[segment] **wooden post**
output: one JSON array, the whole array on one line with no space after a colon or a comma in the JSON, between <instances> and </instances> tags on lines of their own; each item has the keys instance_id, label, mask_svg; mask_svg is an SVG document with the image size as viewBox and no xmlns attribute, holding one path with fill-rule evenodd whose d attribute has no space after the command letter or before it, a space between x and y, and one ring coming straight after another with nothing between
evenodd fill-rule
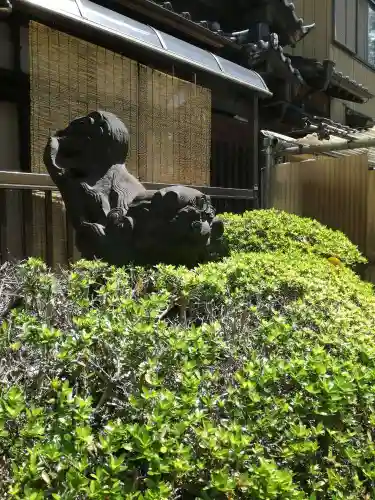
<instances>
[{"instance_id":1,"label":"wooden post","mask_svg":"<svg viewBox=\"0 0 375 500\"><path fill-rule=\"evenodd\" d=\"M247 111L247 116L249 127L249 137L251 153L251 156L249 168L251 168L252 172L252 182L253 186L245 186L249 188L253 187L256 197L254 201L255 205L255 208L258 208L259 202L259 174L260 176L259 167L259 107L258 96L254 93L252 99L249 99L249 105Z\"/></svg>"}]
</instances>

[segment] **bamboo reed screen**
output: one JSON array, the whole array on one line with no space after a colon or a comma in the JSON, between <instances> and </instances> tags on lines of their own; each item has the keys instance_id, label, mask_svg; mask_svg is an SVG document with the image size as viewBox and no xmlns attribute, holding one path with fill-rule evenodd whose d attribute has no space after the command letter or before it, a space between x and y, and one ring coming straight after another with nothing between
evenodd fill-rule
<instances>
[{"instance_id":1,"label":"bamboo reed screen","mask_svg":"<svg viewBox=\"0 0 375 500\"><path fill-rule=\"evenodd\" d=\"M45 172L43 161L43 152L48 136L54 131L65 127L72 119L97 109L113 112L121 118L128 127L131 137L130 153L127 163L128 169L142 181L147 182L176 183L208 185L210 176L211 122L211 95L209 90L141 65L119 54L55 30L32 21L29 26L31 119L31 164L33 172ZM39 193L34 199L33 245L32 254L44 257L45 230L43 194ZM64 206L55 197L54 210L54 263L61 263L66 237Z\"/></svg>"},{"instance_id":2,"label":"bamboo reed screen","mask_svg":"<svg viewBox=\"0 0 375 500\"><path fill-rule=\"evenodd\" d=\"M136 62L111 51L65 34L35 22L30 22L30 53L32 170L38 172L44 172L42 157L47 138L51 131L65 127L71 119L97 109L102 109L116 113L128 126L131 136L131 148L128 164L128 169L142 181L197 184L209 184L211 120L211 96L209 90L140 65Z\"/></svg>"},{"instance_id":3,"label":"bamboo reed screen","mask_svg":"<svg viewBox=\"0 0 375 500\"><path fill-rule=\"evenodd\" d=\"M139 66L139 135L138 163L140 178L152 182L176 183L202 185L208 185L210 177L211 121L211 97L210 92L203 88L193 84L167 75L143 66Z\"/></svg>"}]
</instances>

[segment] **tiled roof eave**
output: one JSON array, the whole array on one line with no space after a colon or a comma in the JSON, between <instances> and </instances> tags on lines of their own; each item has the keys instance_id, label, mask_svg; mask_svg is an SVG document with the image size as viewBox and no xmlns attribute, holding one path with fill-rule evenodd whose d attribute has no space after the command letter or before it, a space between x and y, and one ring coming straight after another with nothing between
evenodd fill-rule
<instances>
[{"instance_id":1,"label":"tiled roof eave","mask_svg":"<svg viewBox=\"0 0 375 500\"><path fill-rule=\"evenodd\" d=\"M205 21L194 22L188 12L178 13L174 11L171 2L165 2L161 3L162 0L115 0L124 5L131 3L131 8L139 11L145 13L144 8L147 7L149 15L150 11L157 13L162 13L164 20L168 19L174 23L178 22L179 29L187 34L191 30L191 35L197 35L197 39L210 44L217 49L226 47L239 54L244 52L244 60L248 59L248 64L242 64L246 67L253 67L253 63L252 58L268 50L270 57L274 58L274 62L278 57L285 77L289 77L298 83L304 84L304 81L299 71L292 66L289 56L284 55L282 46L277 42L272 48L268 48L267 43L260 40L255 44L241 44L233 34L228 34L211 29L213 23L209 23ZM303 27L303 20L295 16L293 10L293 18L297 26L302 29ZM307 30L302 30L304 35L307 34ZM288 10L292 12L289 6Z\"/></svg>"},{"instance_id":2,"label":"tiled roof eave","mask_svg":"<svg viewBox=\"0 0 375 500\"><path fill-rule=\"evenodd\" d=\"M334 86L339 87L345 91L356 96L364 103L373 98L374 94L366 87L352 79L351 80L348 76L344 76L341 72L334 71L331 80L331 85Z\"/></svg>"},{"instance_id":3,"label":"tiled roof eave","mask_svg":"<svg viewBox=\"0 0 375 500\"><path fill-rule=\"evenodd\" d=\"M328 85L326 90L327 94L334 94L333 97L335 97L359 103L364 103L375 96L368 88L352 79L333 68L333 70L329 75ZM334 68L334 63L329 60L322 62L312 58L308 58L300 56L294 56L289 56L294 67L298 69L306 81L314 87L314 85L319 85L327 76L325 65L328 61Z\"/></svg>"},{"instance_id":4,"label":"tiled roof eave","mask_svg":"<svg viewBox=\"0 0 375 500\"><path fill-rule=\"evenodd\" d=\"M260 58L267 60L272 64L276 66L277 76L282 76L289 79L293 79L300 84L306 84L300 72L293 66L290 58L286 56L281 45L278 44L277 35L272 34L269 41L260 40L256 43L248 44L245 49L248 55L250 67L251 66L255 65ZM277 70L281 69L282 74Z\"/></svg>"},{"instance_id":5,"label":"tiled roof eave","mask_svg":"<svg viewBox=\"0 0 375 500\"><path fill-rule=\"evenodd\" d=\"M163 21L176 27L176 21L180 30L188 34L189 33L204 42L216 47L222 47L229 46L234 49L240 49L241 45L236 42L231 35L213 27L216 24L204 20L198 21L193 20L189 12L177 12L173 10L173 5L170 1L156 0L115 0L120 4L146 15L154 15L159 21ZM277 8L282 8L286 21L284 25L290 27L280 34L280 40L282 40L282 45L296 44L301 40L315 27L315 23L308 25L304 25L304 20L298 17L296 13L294 4L287 0L273 0L277 2Z\"/></svg>"},{"instance_id":6,"label":"tiled roof eave","mask_svg":"<svg viewBox=\"0 0 375 500\"><path fill-rule=\"evenodd\" d=\"M192 20L188 12L179 13L174 11L170 2L158 2L151 0L116 0L117 3L146 16L154 18L156 21L161 22L190 36L206 44L216 48L230 47L236 50L240 50L241 46L236 43L227 36L218 31L213 31L205 21L195 22Z\"/></svg>"}]
</instances>

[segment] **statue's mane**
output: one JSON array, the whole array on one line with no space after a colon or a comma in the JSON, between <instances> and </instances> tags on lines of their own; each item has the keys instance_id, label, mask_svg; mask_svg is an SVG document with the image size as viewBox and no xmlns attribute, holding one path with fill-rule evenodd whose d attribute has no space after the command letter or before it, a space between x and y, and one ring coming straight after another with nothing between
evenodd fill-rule
<instances>
[{"instance_id":1,"label":"statue's mane","mask_svg":"<svg viewBox=\"0 0 375 500\"><path fill-rule=\"evenodd\" d=\"M91 113L88 116L94 120L94 125L100 128L103 141L100 142L107 143L108 148L113 164L121 164L125 163L129 151L130 135L128 130L124 123L117 116L110 112L98 110Z\"/></svg>"}]
</instances>

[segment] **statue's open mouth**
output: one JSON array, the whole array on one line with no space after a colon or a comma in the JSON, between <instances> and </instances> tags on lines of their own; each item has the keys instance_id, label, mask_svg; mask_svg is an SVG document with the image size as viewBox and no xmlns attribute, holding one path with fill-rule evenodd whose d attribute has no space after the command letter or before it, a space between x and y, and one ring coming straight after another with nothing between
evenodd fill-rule
<instances>
[{"instance_id":1,"label":"statue's open mouth","mask_svg":"<svg viewBox=\"0 0 375 500\"><path fill-rule=\"evenodd\" d=\"M79 148L66 144L63 143L60 147L60 155L67 159L77 158L81 155L81 151Z\"/></svg>"},{"instance_id":2,"label":"statue's open mouth","mask_svg":"<svg viewBox=\"0 0 375 500\"><path fill-rule=\"evenodd\" d=\"M61 167L65 172L67 174L75 178L80 178L85 176L85 171L80 169L80 164L79 160L82 155L82 150L75 144L69 141L62 138L59 145L58 156L58 161Z\"/></svg>"},{"instance_id":3,"label":"statue's open mouth","mask_svg":"<svg viewBox=\"0 0 375 500\"><path fill-rule=\"evenodd\" d=\"M58 136L59 142L59 147L58 152L61 157L68 159L72 159L81 156L82 152L82 146L79 140L71 140L73 138L62 135Z\"/></svg>"}]
</instances>

